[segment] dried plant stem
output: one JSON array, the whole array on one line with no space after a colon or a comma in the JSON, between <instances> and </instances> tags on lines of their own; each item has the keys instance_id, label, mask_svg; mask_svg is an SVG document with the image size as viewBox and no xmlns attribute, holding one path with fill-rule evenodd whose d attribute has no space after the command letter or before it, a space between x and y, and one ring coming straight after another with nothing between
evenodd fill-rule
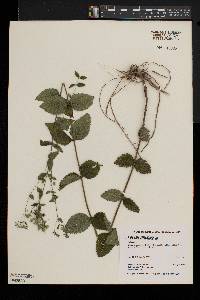
<instances>
[{"instance_id":1,"label":"dried plant stem","mask_svg":"<svg viewBox=\"0 0 200 300\"><path fill-rule=\"evenodd\" d=\"M124 135L136 151L137 151L137 146L136 148L135 143L133 143L126 132L124 128L120 123L117 118L113 108L112 105L112 101L111 99L110 106L111 110L115 121L117 125L120 129ZM139 152L138 155L140 156Z\"/></svg>"},{"instance_id":2,"label":"dried plant stem","mask_svg":"<svg viewBox=\"0 0 200 300\"><path fill-rule=\"evenodd\" d=\"M128 141L135 150L137 149L134 142L132 141L131 140L129 136L126 132L122 125L120 123L116 116L116 115L112 106L112 101L115 96L122 90L127 87L130 83L130 81L124 85L124 86L119 89L118 88L123 79L123 76L118 82L111 95L107 103L105 111L103 110L101 102L101 97L103 89L112 81L117 79L118 78L114 78L112 79L102 86L99 97L99 102L100 108L103 113L108 119L116 124L122 132ZM114 118L114 120L108 116L108 108L110 107L112 114Z\"/></svg>"},{"instance_id":3,"label":"dried plant stem","mask_svg":"<svg viewBox=\"0 0 200 300\"><path fill-rule=\"evenodd\" d=\"M146 116L148 105L148 101L147 88L145 82L143 81L144 94L145 98L145 106L143 115L142 126L140 127L144 127L145 126ZM123 200L124 199L120 200L115 212L114 216L111 223L110 228L110 230L113 226L119 210ZM127 188L131 178L134 170L134 166L132 166L132 167L129 174L123 190L123 192L124 194ZM138 156L141 144L141 140L139 137L139 139L136 151L134 158L134 160L136 160Z\"/></svg>"},{"instance_id":4,"label":"dried plant stem","mask_svg":"<svg viewBox=\"0 0 200 300\"><path fill-rule=\"evenodd\" d=\"M150 141L154 136L156 129L157 125L157 121L159 110L161 98L161 94L159 91L158 98L158 103L157 105L155 119L154 124L154 128L152 133L151 136L146 144L142 149L141 151L142 153L144 149L149 145Z\"/></svg>"},{"instance_id":5,"label":"dried plant stem","mask_svg":"<svg viewBox=\"0 0 200 300\"><path fill-rule=\"evenodd\" d=\"M83 195L85 203L88 213L90 217L91 219L92 217L92 216L89 206L86 194L85 186L84 185L84 181L81 175L80 181L81 179L81 183ZM77 148L75 140L73 140L74 147L76 158L77 163L79 170L80 168L80 162L79 160ZM93 226L96 237L98 237L98 234L96 228Z\"/></svg>"}]
</instances>

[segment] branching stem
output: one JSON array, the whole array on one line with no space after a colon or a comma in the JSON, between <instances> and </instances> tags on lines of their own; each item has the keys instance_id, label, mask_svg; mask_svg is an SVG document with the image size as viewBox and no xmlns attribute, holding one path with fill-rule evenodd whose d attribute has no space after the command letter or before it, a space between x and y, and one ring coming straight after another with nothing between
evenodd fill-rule
<instances>
[{"instance_id":1,"label":"branching stem","mask_svg":"<svg viewBox=\"0 0 200 300\"><path fill-rule=\"evenodd\" d=\"M142 127L146 126L145 125L146 117L148 106L148 101L147 88L144 81L143 82L144 93L145 99L145 105L144 110L142 123ZM123 190L123 193L125 193L131 178L134 170L134 166L132 166L132 167L129 174ZM110 228L110 230L113 226L119 210L123 200L124 199L120 200L115 212L114 216L111 223ZM141 142L141 140L140 137L138 143L134 158L134 160L136 160L138 156L140 148Z\"/></svg>"}]
</instances>

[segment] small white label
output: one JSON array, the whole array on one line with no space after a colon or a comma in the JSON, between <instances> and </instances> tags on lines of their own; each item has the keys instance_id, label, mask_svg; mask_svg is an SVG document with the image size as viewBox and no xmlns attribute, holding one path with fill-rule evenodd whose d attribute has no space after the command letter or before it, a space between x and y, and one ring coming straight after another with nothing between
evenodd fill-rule
<instances>
[{"instance_id":1,"label":"small white label","mask_svg":"<svg viewBox=\"0 0 200 300\"><path fill-rule=\"evenodd\" d=\"M138 283L152 282L165 283L176 283L180 282L188 283L192 283L192 268L191 264L192 258L188 257L190 251L187 250L193 247L187 243L190 241L187 238L186 230L182 227L174 226L160 226L150 225L146 226L138 225L131 228L120 230L120 278L124 280L131 280Z\"/></svg>"}]
</instances>

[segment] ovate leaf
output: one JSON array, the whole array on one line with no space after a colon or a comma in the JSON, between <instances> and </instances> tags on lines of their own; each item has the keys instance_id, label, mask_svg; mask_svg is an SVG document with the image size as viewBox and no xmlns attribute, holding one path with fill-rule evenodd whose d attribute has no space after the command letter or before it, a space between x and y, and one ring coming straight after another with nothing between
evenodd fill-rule
<instances>
[{"instance_id":1,"label":"ovate leaf","mask_svg":"<svg viewBox=\"0 0 200 300\"><path fill-rule=\"evenodd\" d=\"M81 111L89 108L93 103L93 101L94 97L87 94L79 93L80 94L76 94L72 95L71 100L70 99L73 108L74 110Z\"/></svg>"},{"instance_id":2,"label":"ovate leaf","mask_svg":"<svg viewBox=\"0 0 200 300\"><path fill-rule=\"evenodd\" d=\"M150 136L149 132L150 134L150 132L147 128L143 126L144 127L141 127L138 133L138 135L141 141L146 141L147 142L149 140Z\"/></svg>"},{"instance_id":3,"label":"ovate leaf","mask_svg":"<svg viewBox=\"0 0 200 300\"><path fill-rule=\"evenodd\" d=\"M82 213L78 213L74 215L67 221L67 222L65 226L65 232L73 234L75 234L83 232L89 227L91 223L90 219L86 214Z\"/></svg>"},{"instance_id":4,"label":"ovate leaf","mask_svg":"<svg viewBox=\"0 0 200 300\"><path fill-rule=\"evenodd\" d=\"M124 205L127 209L132 211L135 212L139 213L140 209L139 208L134 201L128 198L124 197L123 202Z\"/></svg>"},{"instance_id":5,"label":"ovate leaf","mask_svg":"<svg viewBox=\"0 0 200 300\"><path fill-rule=\"evenodd\" d=\"M58 154L59 153L57 150L56 152L52 152L48 155L47 166L49 171L51 171L53 166L53 161Z\"/></svg>"},{"instance_id":6,"label":"ovate leaf","mask_svg":"<svg viewBox=\"0 0 200 300\"><path fill-rule=\"evenodd\" d=\"M147 161L141 158L140 158L136 160L135 159L134 166L137 172L139 172L143 174L146 174L151 173L151 168L149 164L148 165Z\"/></svg>"},{"instance_id":7,"label":"ovate leaf","mask_svg":"<svg viewBox=\"0 0 200 300\"><path fill-rule=\"evenodd\" d=\"M91 160L88 160L84 162L80 167L80 172L81 176L86 178L89 179L93 178L97 176L100 170L100 166L102 166L97 162L95 162Z\"/></svg>"},{"instance_id":8,"label":"ovate leaf","mask_svg":"<svg viewBox=\"0 0 200 300\"><path fill-rule=\"evenodd\" d=\"M87 79L87 77L85 76L80 76L80 79L83 80Z\"/></svg>"},{"instance_id":9,"label":"ovate leaf","mask_svg":"<svg viewBox=\"0 0 200 300\"><path fill-rule=\"evenodd\" d=\"M121 167L129 167L133 166L134 162L134 159L132 155L127 153L125 154L123 154L117 158L117 160L113 163Z\"/></svg>"},{"instance_id":10,"label":"ovate leaf","mask_svg":"<svg viewBox=\"0 0 200 300\"><path fill-rule=\"evenodd\" d=\"M59 125L61 130L68 130L70 126L74 121L73 119L69 119L58 117L55 122L55 123Z\"/></svg>"},{"instance_id":11,"label":"ovate leaf","mask_svg":"<svg viewBox=\"0 0 200 300\"><path fill-rule=\"evenodd\" d=\"M102 233L98 235L96 243L96 250L98 257L102 257L109 253L112 249L115 246L113 245L108 244L107 245L106 240L108 236L108 233Z\"/></svg>"},{"instance_id":12,"label":"ovate leaf","mask_svg":"<svg viewBox=\"0 0 200 300\"><path fill-rule=\"evenodd\" d=\"M90 129L91 119L90 115L87 112L86 114L77 120L73 123L72 124L70 129L70 133L73 139L76 140L81 140L85 138L88 134Z\"/></svg>"},{"instance_id":13,"label":"ovate leaf","mask_svg":"<svg viewBox=\"0 0 200 300\"><path fill-rule=\"evenodd\" d=\"M119 245L119 242L116 228L112 228L112 230L110 231L106 240L106 244L116 246L114 245Z\"/></svg>"},{"instance_id":14,"label":"ovate leaf","mask_svg":"<svg viewBox=\"0 0 200 300\"><path fill-rule=\"evenodd\" d=\"M79 87L82 87L86 85L83 83L77 83L78 88Z\"/></svg>"},{"instance_id":15,"label":"ovate leaf","mask_svg":"<svg viewBox=\"0 0 200 300\"><path fill-rule=\"evenodd\" d=\"M45 102L46 100L50 100L55 99L53 98L59 96L59 93L57 89L51 88L50 89L46 89L39 94L36 98L36 100Z\"/></svg>"},{"instance_id":16,"label":"ovate leaf","mask_svg":"<svg viewBox=\"0 0 200 300\"><path fill-rule=\"evenodd\" d=\"M41 199L43 195L43 190L41 188L37 187L37 191L39 196L39 199Z\"/></svg>"},{"instance_id":17,"label":"ovate leaf","mask_svg":"<svg viewBox=\"0 0 200 300\"><path fill-rule=\"evenodd\" d=\"M122 200L122 199L124 196L122 192L116 189L111 189L106 191L100 196L103 198L107 200L108 201L116 202Z\"/></svg>"},{"instance_id":18,"label":"ovate leaf","mask_svg":"<svg viewBox=\"0 0 200 300\"><path fill-rule=\"evenodd\" d=\"M111 223L108 221L106 216L105 213L101 212L99 212L97 213L93 216L91 220L92 224L96 229L103 230L109 230L110 226Z\"/></svg>"},{"instance_id":19,"label":"ovate leaf","mask_svg":"<svg viewBox=\"0 0 200 300\"><path fill-rule=\"evenodd\" d=\"M70 143L71 142L71 138L62 130L60 128L59 124L55 123L46 123L46 125L48 128L52 137L55 142L62 145L66 145Z\"/></svg>"},{"instance_id":20,"label":"ovate leaf","mask_svg":"<svg viewBox=\"0 0 200 300\"><path fill-rule=\"evenodd\" d=\"M71 114L72 114L70 109L71 105L71 103L67 100L59 95L57 95L50 99L47 99L39 106L47 112L54 115L65 114L71 116Z\"/></svg>"},{"instance_id":21,"label":"ovate leaf","mask_svg":"<svg viewBox=\"0 0 200 300\"><path fill-rule=\"evenodd\" d=\"M112 249L114 246L119 244L116 230L115 228L108 233L102 233L98 235L96 245L96 250L98 257L102 257L109 253Z\"/></svg>"},{"instance_id":22,"label":"ovate leaf","mask_svg":"<svg viewBox=\"0 0 200 300\"><path fill-rule=\"evenodd\" d=\"M80 77L79 73L76 71L75 70L75 75L78 79Z\"/></svg>"},{"instance_id":23,"label":"ovate leaf","mask_svg":"<svg viewBox=\"0 0 200 300\"><path fill-rule=\"evenodd\" d=\"M64 188L65 186L78 180L81 178L80 175L77 174L73 172L71 173L70 173L63 178L60 183L59 188L60 190Z\"/></svg>"}]
</instances>

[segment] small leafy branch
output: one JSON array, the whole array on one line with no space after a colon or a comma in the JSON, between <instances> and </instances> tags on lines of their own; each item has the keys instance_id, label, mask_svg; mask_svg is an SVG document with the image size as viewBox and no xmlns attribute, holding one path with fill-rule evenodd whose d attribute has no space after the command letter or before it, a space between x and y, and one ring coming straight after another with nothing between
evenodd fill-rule
<instances>
[{"instance_id":1,"label":"small leafy branch","mask_svg":"<svg viewBox=\"0 0 200 300\"><path fill-rule=\"evenodd\" d=\"M90 114L86 113L78 119L74 121L71 125L70 130L70 135L73 143L76 160L77 165L79 172L71 172L66 175L60 182L59 186L59 190L61 190L73 182L80 181L84 200L87 211L88 214L78 213L69 218L69 219L63 228L66 237L69 237L69 234L75 234L80 233L86 230L92 223L92 214L90 210L85 188L84 179L91 179L97 176L100 170L101 164L95 161L91 160L84 161L81 165L80 161L77 146L77 142L86 138L90 131L91 119ZM88 108L92 105L93 101L93 97L88 95L78 94L74 94L71 98L71 102L74 110L82 111ZM97 235L96 228L93 226L95 234Z\"/></svg>"},{"instance_id":2,"label":"small leafy branch","mask_svg":"<svg viewBox=\"0 0 200 300\"><path fill-rule=\"evenodd\" d=\"M66 119L65 117L58 117L58 115L66 115L72 118L72 110L70 102L66 99L61 96L64 86L62 83L60 93L56 89L50 88L51 89L46 89L39 94L35 99L41 103L40 107L50 114L54 115L54 123L46 123L46 125L49 130L51 134L51 140L49 141L40 140L40 146L50 146L50 150L47 159L44 171L38 175L37 182L28 196L26 203L24 215L29 221L37 226L38 230L46 231L50 225L47 224L46 215L44 211L44 207L49 203L54 203L56 214L56 220L55 227L53 233L59 237L57 230L59 230L62 223L62 218L59 216L57 204L57 191L56 187L57 183L57 180L53 173L54 160L61 153L63 153L62 147L58 144L67 145L70 141L67 137L63 131L61 136L59 133L56 139L52 132L59 131L59 129L63 123L67 124L70 123L70 119ZM22 228L28 229L28 225L26 221L22 222L16 222L16 226ZM48 202L44 200L49 196Z\"/></svg>"},{"instance_id":3,"label":"small leafy branch","mask_svg":"<svg viewBox=\"0 0 200 300\"><path fill-rule=\"evenodd\" d=\"M117 77L112 79L101 88L99 100L99 104L102 112L108 119L116 124L130 144L134 152L134 155L127 153L121 154L113 163L120 167L130 168L129 174L122 191L118 189L113 188L106 191L100 196L105 199L105 200L118 203L111 222L109 230L112 231L117 229L113 229L113 226L122 203L125 208L138 214L140 210L138 206L132 199L128 198L125 194L134 170L141 174L147 174L151 173L151 168L148 162L141 157L143 151L149 144L155 133L157 125L157 118L158 116L161 98L161 94L168 94L165 90L169 84L171 79L170 71L165 67L154 62L150 63L146 62L139 66L133 65L126 71L119 71L117 70L120 75ZM116 114L112 104L113 98L130 84L136 84L141 83L143 87L144 96L145 100L142 121L138 131L138 143L133 142L116 116ZM158 91L158 100L152 134L146 126L146 118L149 105L150 106L147 87L148 85ZM102 100L102 95L103 91L107 85L117 79L117 84L106 103L106 107L103 109ZM103 256L110 252L114 246L99 254L98 250L100 239L105 247L106 243L106 239L102 240L99 234L96 245L98 256ZM155 75L166 80L164 87L161 87L161 85L155 77ZM160 68L161 71L165 71L166 75L151 69L152 66ZM108 113L110 108L111 116Z\"/></svg>"},{"instance_id":4,"label":"small leafy branch","mask_svg":"<svg viewBox=\"0 0 200 300\"><path fill-rule=\"evenodd\" d=\"M86 230L92 222L93 218L89 207L84 184L84 178L90 179L95 177L99 173L101 165L99 163L92 160L88 160L80 164L78 154L76 142L83 139L89 134L91 121L91 116L87 113L75 120L74 115L74 110L79 112L89 108L93 103L93 98L95 97L82 93L76 93L75 89L85 86L85 83L81 82L87 78L86 76L80 75L75 70L75 75L79 80L77 83L68 85L70 90L73 86L75 88L73 94L68 92L65 84L62 82L60 93L56 89L52 88L46 89L39 94L36 98L37 101L41 102L40 108L53 115L54 115L54 122L46 124L51 136L51 140L49 141L40 140L40 146L50 146L50 150L47 159L45 170L39 174L37 182L27 199L25 208L24 217L37 226L38 230L46 231L49 226L47 222L45 213L42 209L49 203L54 203L56 215L56 221L53 233L57 236L60 236L60 232L64 230L64 234L67 238L70 233L77 233ZM69 219L66 225L63 224L63 220L58 213L57 198L58 200L58 192L64 188L69 184L79 180L80 180L88 215L81 213L76 214ZM63 151L62 147L70 144L73 143L74 149L79 170L79 174L72 172L68 174L57 185L57 179L54 175L53 171L54 161ZM15 222L16 227L28 229L28 224L26 220ZM50 197L48 202L43 199L49 195ZM96 236L97 234L95 226L93 226ZM62 96L63 91L66 93L65 97Z\"/></svg>"}]
</instances>

